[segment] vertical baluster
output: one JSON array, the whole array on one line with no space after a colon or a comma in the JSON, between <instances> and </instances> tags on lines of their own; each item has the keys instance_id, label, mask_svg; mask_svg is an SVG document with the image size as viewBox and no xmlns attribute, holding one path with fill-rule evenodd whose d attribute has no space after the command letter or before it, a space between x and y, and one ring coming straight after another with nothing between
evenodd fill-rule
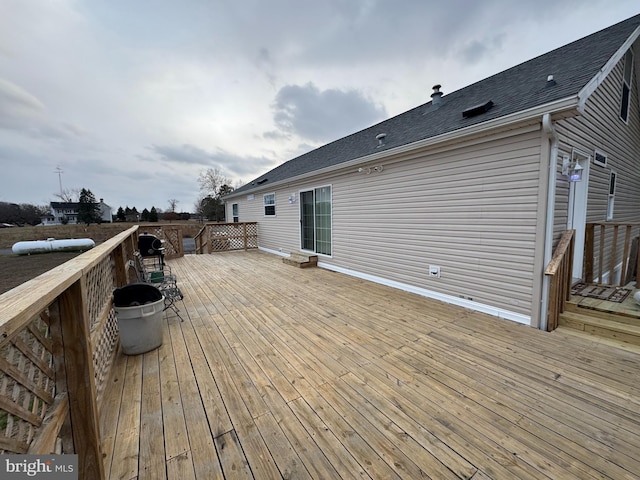
<instances>
[{"instance_id":1,"label":"vertical baluster","mask_svg":"<svg viewBox=\"0 0 640 480\"><path fill-rule=\"evenodd\" d=\"M602 283L603 273L604 248L605 240L605 225L600 223L599 247L598 270L598 283Z\"/></svg>"},{"instance_id":2,"label":"vertical baluster","mask_svg":"<svg viewBox=\"0 0 640 480\"><path fill-rule=\"evenodd\" d=\"M637 244L636 261L636 288L640 288L640 235Z\"/></svg>"},{"instance_id":3,"label":"vertical baluster","mask_svg":"<svg viewBox=\"0 0 640 480\"><path fill-rule=\"evenodd\" d=\"M630 245L631 233L632 225L627 224L625 227L625 237L624 248L622 256L622 266L620 280L620 285L626 284L627 266L632 267L628 264L630 257Z\"/></svg>"},{"instance_id":4,"label":"vertical baluster","mask_svg":"<svg viewBox=\"0 0 640 480\"><path fill-rule=\"evenodd\" d=\"M610 250L609 273L609 285L614 285L615 267L616 263L617 249L618 233L619 225L615 224L614 227L611 251Z\"/></svg>"}]
</instances>

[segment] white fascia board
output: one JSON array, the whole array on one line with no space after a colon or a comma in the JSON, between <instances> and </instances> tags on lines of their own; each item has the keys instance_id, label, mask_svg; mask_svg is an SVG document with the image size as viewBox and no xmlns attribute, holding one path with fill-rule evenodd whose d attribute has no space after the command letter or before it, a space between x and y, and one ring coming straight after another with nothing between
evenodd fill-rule
<instances>
[{"instance_id":1,"label":"white fascia board","mask_svg":"<svg viewBox=\"0 0 640 480\"><path fill-rule=\"evenodd\" d=\"M578 104L578 111L583 114L586 102L590 96L600 85L611 72L640 35L640 25L634 31L616 52L601 69L581 90L578 94L579 103Z\"/></svg>"},{"instance_id":2,"label":"white fascia board","mask_svg":"<svg viewBox=\"0 0 640 480\"><path fill-rule=\"evenodd\" d=\"M571 96L562 99L474 125L442 134L380 152L375 153L348 161L271 183L263 187L259 186L236 194L232 193L224 197L225 200L276 187L280 185L296 182L312 177L329 173L343 169L360 165L364 163L383 160L383 159L441 143L454 141L464 137L483 133L487 131L526 121L539 117L546 113L553 114L573 109L578 106L578 96Z\"/></svg>"}]
</instances>

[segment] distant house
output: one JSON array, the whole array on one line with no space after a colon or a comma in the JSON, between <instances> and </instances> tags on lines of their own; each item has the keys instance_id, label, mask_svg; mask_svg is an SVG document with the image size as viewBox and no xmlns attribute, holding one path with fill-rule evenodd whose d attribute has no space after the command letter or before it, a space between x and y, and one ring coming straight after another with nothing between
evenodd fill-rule
<instances>
[{"instance_id":1,"label":"distant house","mask_svg":"<svg viewBox=\"0 0 640 480\"><path fill-rule=\"evenodd\" d=\"M42 217L42 225L77 224L78 211L79 203L75 202L50 202L50 211L48 215ZM105 201L101 198L99 203L102 222L112 222L112 208L104 202Z\"/></svg>"},{"instance_id":2,"label":"distant house","mask_svg":"<svg viewBox=\"0 0 640 480\"><path fill-rule=\"evenodd\" d=\"M615 25L447 95L435 86L430 102L281 164L225 197L228 218L258 222L260 249L282 255L299 250L318 254L321 267L378 282L544 329L549 292L543 272L564 230L576 229L574 277L582 278L586 223L599 221L640 222L640 116L638 79L640 75L640 14Z\"/></svg>"}]
</instances>

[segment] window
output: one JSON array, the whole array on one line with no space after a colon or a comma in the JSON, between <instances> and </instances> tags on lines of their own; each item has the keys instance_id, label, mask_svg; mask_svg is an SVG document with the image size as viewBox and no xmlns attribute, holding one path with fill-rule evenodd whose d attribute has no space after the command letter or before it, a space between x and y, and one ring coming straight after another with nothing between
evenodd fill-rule
<instances>
[{"instance_id":1,"label":"window","mask_svg":"<svg viewBox=\"0 0 640 480\"><path fill-rule=\"evenodd\" d=\"M331 255L332 243L332 209L331 186L326 186L311 190L300 192L301 237L301 248L304 250L309 250L320 254Z\"/></svg>"},{"instance_id":2,"label":"window","mask_svg":"<svg viewBox=\"0 0 640 480\"><path fill-rule=\"evenodd\" d=\"M623 121L628 122L631 92L633 61L633 54L631 50L628 50L625 56L624 65L624 69L621 104L620 116Z\"/></svg>"},{"instance_id":3,"label":"window","mask_svg":"<svg viewBox=\"0 0 640 480\"><path fill-rule=\"evenodd\" d=\"M607 165L607 154L604 153L598 150L594 150L594 164L602 167L606 167Z\"/></svg>"},{"instance_id":4,"label":"window","mask_svg":"<svg viewBox=\"0 0 640 480\"><path fill-rule=\"evenodd\" d=\"M271 194L266 194L263 196L264 202L264 215L267 216L274 216L276 215L275 208L276 202L275 197L275 193L269 193Z\"/></svg>"},{"instance_id":5,"label":"window","mask_svg":"<svg viewBox=\"0 0 640 480\"><path fill-rule=\"evenodd\" d=\"M239 222L239 210L238 205L239 204L236 203L232 204L232 214L234 224Z\"/></svg>"},{"instance_id":6,"label":"window","mask_svg":"<svg viewBox=\"0 0 640 480\"><path fill-rule=\"evenodd\" d=\"M610 178L608 194L607 211L606 220L608 221L613 220L614 212L614 208L615 194L617 179L617 173L614 171L610 171Z\"/></svg>"}]
</instances>

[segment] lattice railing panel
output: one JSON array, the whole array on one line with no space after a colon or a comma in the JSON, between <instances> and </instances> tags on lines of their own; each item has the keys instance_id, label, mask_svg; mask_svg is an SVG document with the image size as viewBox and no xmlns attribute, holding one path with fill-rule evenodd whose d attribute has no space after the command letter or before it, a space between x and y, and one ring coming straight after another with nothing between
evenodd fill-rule
<instances>
[{"instance_id":1,"label":"lattice railing panel","mask_svg":"<svg viewBox=\"0 0 640 480\"><path fill-rule=\"evenodd\" d=\"M48 313L45 311L36 317L23 329L0 343L0 453L26 453L33 438L47 413L55 395L55 376Z\"/></svg>"},{"instance_id":2,"label":"lattice railing panel","mask_svg":"<svg viewBox=\"0 0 640 480\"><path fill-rule=\"evenodd\" d=\"M87 273L86 283L87 291L87 300L91 330L94 330L102 318L106 306L109 305L115 286L113 260L108 256L103 259Z\"/></svg>"},{"instance_id":3,"label":"lattice railing panel","mask_svg":"<svg viewBox=\"0 0 640 480\"><path fill-rule=\"evenodd\" d=\"M258 227L257 223L247 223L246 226L247 244L247 248L258 248Z\"/></svg>"},{"instance_id":4,"label":"lattice railing panel","mask_svg":"<svg viewBox=\"0 0 640 480\"><path fill-rule=\"evenodd\" d=\"M257 223L229 223L227 224L216 224L208 225L208 230L206 234L210 240L210 251L214 252L217 251L243 250L247 248L258 248L257 231Z\"/></svg>"},{"instance_id":5,"label":"lattice railing panel","mask_svg":"<svg viewBox=\"0 0 640 480\"><path fill-rule=\"evenodd\" d=\"M163 226L152 227L151 235L152 234L164 241L163 246L165 250L165 255L168 259L180 257L183 255L182 239L182 232L180 227L173 227L165 225Z\"/></svg>"},{"instance_id":6,"label":"lattice railing panel","mask_svg":"<svg viewBox=\"0 0 640 480\"><path fill-rule=\"evenodd\" d=\"M101 329L94 338L93 355L94 371L98 402L100 404L106 387L111 366L115 357L114 352L118 348L119 334L117 321L114 309L111 308L105 321L102 325Z\"/></svg>"}]
</instances>

